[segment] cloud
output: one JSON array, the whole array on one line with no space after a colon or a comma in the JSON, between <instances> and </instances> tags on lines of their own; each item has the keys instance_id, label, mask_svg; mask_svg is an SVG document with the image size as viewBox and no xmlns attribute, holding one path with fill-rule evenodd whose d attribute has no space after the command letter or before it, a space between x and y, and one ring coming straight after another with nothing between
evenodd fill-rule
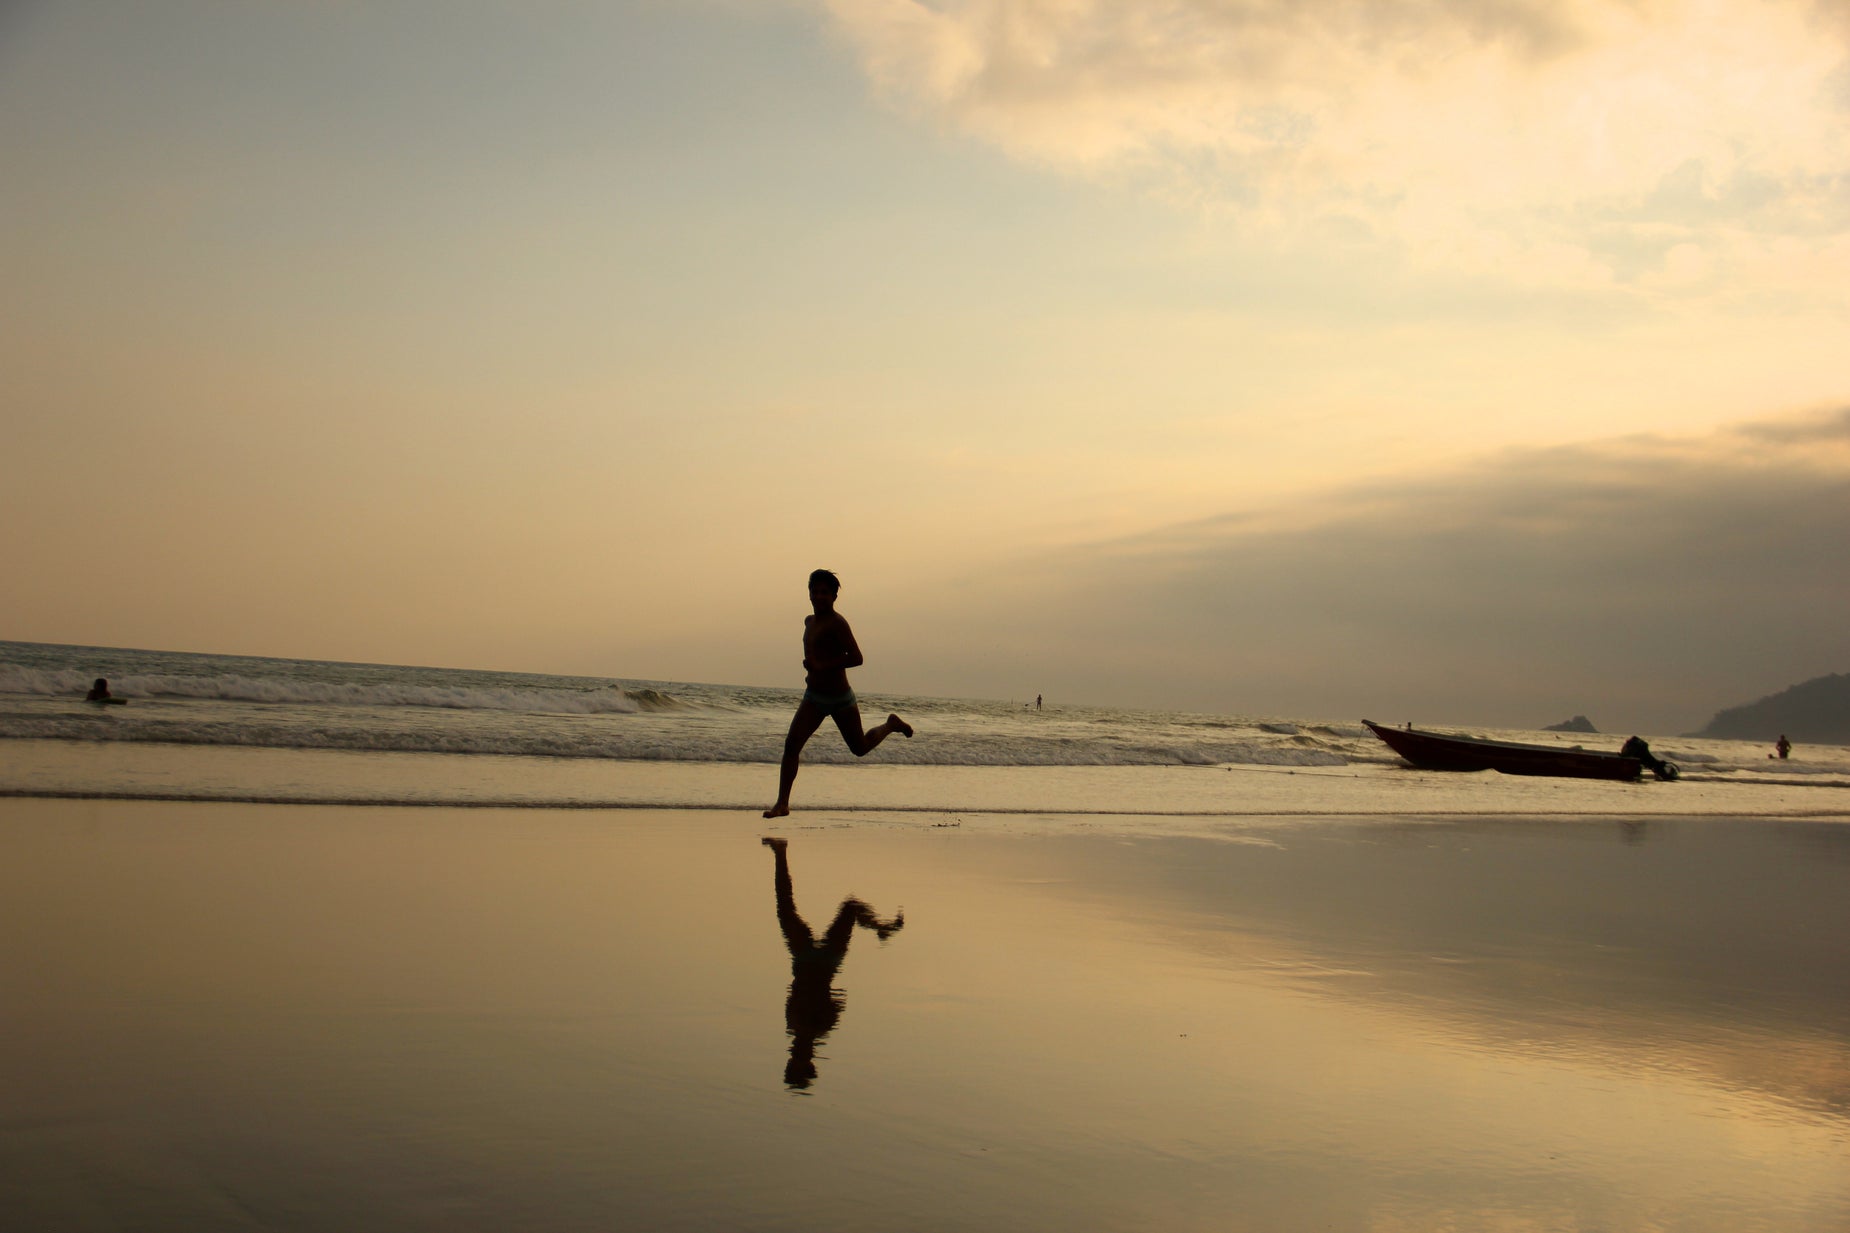
<instances>
[{"instance_id":1,"label":"cloud","mask_svg":"<svg viewBox=\"0 0 1850 1233\"><path fill-rule=\"evenodd\" d=\"M1807 0L1747 4L1678 0L946 0L823 0L875 87L887 97L1033 164L1076 175L1129 178L1179 198L1237 212L1243 226L1287 239L1314 237L1338 223L1403 247L1418 261L1523 281L1587 287L1613 282L1684 295L1716 280L1752 277L1815 291L1826 284L1793 267L1794 251L1850 271L1850 19Z\"/></svg>"},{"instance_id":2,"label":"cloud","mask_svg":"<svg viewBox=\"0 0 1850 1233\"><path fill-rule=\"evenodd\" d=\"M1766 442L1778 447L1797 445L1816 445L1835 450L1834 454L1819 454L1810 456L1821 462L1832 458L1841 463L1844 454L1850 453L1850 407L1835 411L1798 419L1770 421L1739 426L1735 434L1749 442Z\"/></svg>"},{"instance_id":3,"label":"cloud","mask_svg":"<svg viewBox=\"0 0 1850 1233\"><path fill-rule=\"evenodd\" d=\"M1850 639L1841 620L1850 603L1841 529L1850 523L1850 410L1748 424L1698 438L1632 437L1556 449L1507 451L1464 470L1350 486L1295 505L1244 512L1043 559L1021 573L981 624L1000 631L1027 676L1068 697L1252 713L1536 726L1585 712L1601 724L1659 733L1694 730L1717 709L1850 664Z\"/></svg>"}]
</instances>

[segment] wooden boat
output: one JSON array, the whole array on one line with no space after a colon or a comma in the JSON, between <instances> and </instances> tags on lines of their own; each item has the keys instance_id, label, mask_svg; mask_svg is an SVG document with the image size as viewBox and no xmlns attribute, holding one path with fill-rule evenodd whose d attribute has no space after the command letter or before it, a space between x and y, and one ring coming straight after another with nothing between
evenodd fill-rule
<instances>
[{"instance_id":1,"label":"wooden boat","mask_svg":"<svg viewBox=\"0 0 1850 1233\"><path fill-rule=\"evenodd\" d=\"M1641 777L1645 763L1639 758L1620 753L1553 746L1534 745L1384 726L1365 720L1365 725L1407 762L1425 769L1460 771L1494 770L1505 774L1631 780Z\"/></svg>"}]
</instances>

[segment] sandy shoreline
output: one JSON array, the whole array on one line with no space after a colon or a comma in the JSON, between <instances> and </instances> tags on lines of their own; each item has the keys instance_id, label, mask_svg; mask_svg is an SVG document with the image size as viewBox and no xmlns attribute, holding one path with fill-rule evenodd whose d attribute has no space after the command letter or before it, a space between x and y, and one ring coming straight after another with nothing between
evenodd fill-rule
<instances>
[{"instance_id":1,"label":"sandy shoreline","mask_svg":"<svg viewBox=\"0 0 1850 1233\"><path fill-rule=\"evenodd\" d=\"M804 766L794 800L800 816L813 811L903 815L1110 815L1128 819L1292 817L1776 817L1850 821L1850 781L1837 761L1812 764L1806 773L1722 775L1693 770L1677 783L1621 783L1418 771L1388 763L1306 768L1255 766L905 766L872 762L849 766ZM775 767L752 763L647 762L39 740L0 741L0 798L231 801L253 803L617 810L662 809L755 813L775 796Z\"/></svg>"},{"instance_id":2,"label":"sandy shoreline","mask_svg":"<svg viewBox=\"0 0 1850 1233\"><path fill-rule=\"evenodd\" d=\"M579 1228L926 1229L1843 1228L1850 1214L1850 830L1768 819L1209 819L1188 833L1153 821L815 812L784 821L795 909L818 937L849 895L905 925L884 939L857 927L820 1003L798 1001L760 819L720 811L417 809L0 799L0 985L8 1114L0 1132L0 1205L34 1228ZM814 1079L789 1084L793 1044L812 1034Z\"/></svg>"}]
</instances>

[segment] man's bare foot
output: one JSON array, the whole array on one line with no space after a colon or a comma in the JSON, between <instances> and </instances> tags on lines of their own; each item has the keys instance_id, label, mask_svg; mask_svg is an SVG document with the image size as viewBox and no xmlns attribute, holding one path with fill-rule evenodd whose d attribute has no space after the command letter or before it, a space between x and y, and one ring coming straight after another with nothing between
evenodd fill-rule
<instances>
[{"instance_id":1,"label":"man's bare foot","mask_svg":"<svg viewBox=\"0 0 1850 1233\"><path fill-rule=\"evenodd\" d=\"M771 818L788 816L790 811L789 804L781 802L763 812L763 818Z\"/></svg>"},{"instance_id":2,"label":"man's bare foot","mask_svg":"<svg viewBox=\"0 0 1850 1233\"><path fill-rule=\"evenodd\" d=\"M766 836L761 839L762 844L775 850L781 851L787 847L787 839L776 837Z\"/></svg>"},{"instance_id":3,"label":"man's bare foot","mask_svg":"<svg viewBox=\"0 0 1850 1233\"><path fill-rule=\"evenodd\" d=\"M913 728L896 714L889 714L887 722L890 730L898 732L908 738L913 737Z\"/></svg>"}]
</instances>

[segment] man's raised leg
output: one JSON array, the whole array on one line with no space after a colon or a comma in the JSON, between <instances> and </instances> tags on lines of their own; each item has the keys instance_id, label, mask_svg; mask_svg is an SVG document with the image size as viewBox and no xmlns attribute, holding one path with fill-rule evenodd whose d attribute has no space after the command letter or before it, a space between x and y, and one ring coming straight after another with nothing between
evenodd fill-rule
<instances>
[{"instance_id":1,"label":"man's raised leg","mask_svg":"<svg viewBox=\"0 0 1850 1233\"><path fill-rule=\"evenodd\" d=\"M886 721L864 732L858 704L836 712L835 719L849 750L858 757L864 756L884 741L886 737L896 732L910 738L913 734L913 728L896 714L889 714Z\"/></svg>"}]
</instances>

